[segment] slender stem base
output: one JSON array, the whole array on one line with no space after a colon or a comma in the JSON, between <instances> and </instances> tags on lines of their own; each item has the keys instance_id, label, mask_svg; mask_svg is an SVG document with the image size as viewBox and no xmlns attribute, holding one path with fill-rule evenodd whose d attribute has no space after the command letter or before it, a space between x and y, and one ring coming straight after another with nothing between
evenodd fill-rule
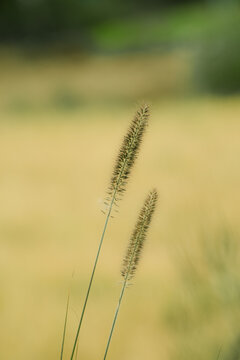
<instances>
[{"instance_id":1,"label":"slender stem base","mask_svg":"<svg viewBox=\"0 0 240 360\"><path fill-rule=\"evenodd\" d=\"M107 356L107 355L111 340L115 325L118 315L120 307L122 300L126 287L127 283L127 279L125 279L123 284L119 299L118 304L116 309L114 318L108 341L105 352L104 357L103 359L105 360Z\"/></svg>"},{"instance_id":2,"label":"slender stem base","mask_svg":"<svg viewBox=\"0 0 240 360\"><path fill-rule=\"evenodd\" d=\"M64 324L63 334L62 339L62 344L61 349L60 360L64 359L63 358L64 347L66 334L67 322L68 317L69 303L70 297L70 293L68 293L68 295L66 309Z\"/></svg>"},{"instance_id":3,"label":"slender stem base","mask_svg":"<svg viewBox=\"0 0 240 360\"><path fill-rule=\"evenodd\" d=\"M78 339L81 327L85 312L92 284L96 269L100 253L103 241L108 223L111 213L114 201L114 197L116 196L113 196L106 219L102 234L99 245L98 249L93 268L89 284L82 311L78 327L74 343L72 352L71 357L70 359L73 360L74 356L74 355L78 341Z\"/></svg>"}]
</instances>

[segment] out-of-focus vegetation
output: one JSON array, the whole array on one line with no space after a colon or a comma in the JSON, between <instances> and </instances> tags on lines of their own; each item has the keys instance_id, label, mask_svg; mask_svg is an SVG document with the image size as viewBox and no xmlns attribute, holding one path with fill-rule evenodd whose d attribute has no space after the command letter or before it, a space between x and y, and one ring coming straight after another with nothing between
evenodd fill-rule
<instances>
[{"instance_id":1,"label":"out-of-focus vegetation","mask_svg":"<svg viewBox=\"0 0 240 360\"><path fill-rule=\"evenodd\" d=\"M50 112L75 112L85 108L98 106L109 107L135 103L143 99L156 102L169 96L181 96L189 91L187 80L189 76L189 59L186 54L179 52L174 54L158 55L151 54L133 55L127 55L116 57L110 57L101 55L83 56L79 55L59 58L56 56L52 58L28 59L21 57L11 58L8 53L2 56L0 63L0 107L6 114L23 119L30 119L34 121L37 113Z\"/></svg>"},{"instance_id":2,"label":"out-of-focus vegetation","mask_svg":"<svg viewBox=\"0 0 240 360\"><path fill-rule=\"evenodd\" d=\"M137 2L133 0L126 3L118 0L101 2L95 1L62 1L44 0L40 1L6 0L0 3L0 45L15 47L39 56L57 53L67 54L71 53L114 54L148 52L168 53L181 50L191 55L192 83L194 88L198 90L222 94L238 93L240 89L240 4L238 0L217 1L163 1Z\"/></svg>"},{"instance_id":3,"label":"out-of-focus vegetation","mask_svg":"<svg viewBox=\"0 0 240 360\"><path fill-rule=\"evenodd\" d=\"M212 30L205 34L201 46L199 54L197 54L196 61L195 70L197 74L196 80L202 85L202 89L215 93L224 94L239 93L240 89L239 85L240 83L240 7L235 6L228 8L222 8L218 10L219 18L221 20Z\"/></svg>"},{"instance_id":4,"label":"out-of-focus vegetation","mask_svg":"<svg viewBox=\"0 0 240 360\"><path fill-rule=\"evenodd\" d=\"M90 38L90 32L97 25L125 17L134 17L140 14L151 13L157 10L163 10L167 8L182 4L204 2L197 0L193 1L185 0L178 1L156 0L150 0L147 2L144 0L130 0L126 2L118 0L104 0L100 2L96 0L84 0L80 1L74 0L64 1L66 0L40 0L36 1L22 0L2 0L0 6L0 38L2 41L31 42L43 41L44 42L59 40L72 43L76 42L83 46L91 46L87 42Z\"/></svg>"}]
</instances>

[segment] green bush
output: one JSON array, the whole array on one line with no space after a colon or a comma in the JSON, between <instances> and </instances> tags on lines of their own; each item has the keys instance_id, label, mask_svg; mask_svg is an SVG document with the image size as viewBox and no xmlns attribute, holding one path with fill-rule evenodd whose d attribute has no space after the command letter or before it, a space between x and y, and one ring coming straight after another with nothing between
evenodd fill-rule
<instances>
[{"instance_id":1,"label":"green bush","mask_svg":"<svg viewBox=\"0 0 240 360\"><path fill-rule=\"evenodd\" d=\"M202 89L215 93L222 94L231 94L240 92L240 19L239 12L237 12L230 17L228 13L222 16L226 16L221 26L207 37L200 48L200 53L198 54L196 70L197 79Z\"/></svg>"}]
</instances>

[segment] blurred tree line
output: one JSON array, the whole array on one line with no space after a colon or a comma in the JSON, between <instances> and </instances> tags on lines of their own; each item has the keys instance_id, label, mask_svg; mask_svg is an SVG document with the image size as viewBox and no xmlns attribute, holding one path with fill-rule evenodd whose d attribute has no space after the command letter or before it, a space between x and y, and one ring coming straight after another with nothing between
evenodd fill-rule
<instances>
[{"instance_id":1,"label":"blurred tree line","mask_svg":"<svg viewBox=\"0 0 240 360\"><path fill-rule=\"evenodd\" d=\"M98 25L107 21L116 19L127 16L134 16L138 13L152 12L156 10L160 10L178 5L199 2L204 3L204 0L131 0L126 1L118 0L22 0L0 0L0 41L5 43L10 42L39 42L59 40L70 40L70 38L78 38L78 43L83 46L86 46L89 38L89 32L93 26Z\"/></svg>"},{"instance_id":2,"label":"blurred tree line","mask_svg":"<svg viewBox=\"0 0 240 360\"><path fill-rule=\"evenodd\" d=\"M77 50L113 53L155 49L169 50L180 46L192 50L196 55L194 62L195 75L194 82L200 85L203 90L217 93L228 94L240 92L240 0L100 0L0 0L0 45L18 45L25 49L39 48L41 52L46 53L57 50Z\"/></svg>"}]
</instances>

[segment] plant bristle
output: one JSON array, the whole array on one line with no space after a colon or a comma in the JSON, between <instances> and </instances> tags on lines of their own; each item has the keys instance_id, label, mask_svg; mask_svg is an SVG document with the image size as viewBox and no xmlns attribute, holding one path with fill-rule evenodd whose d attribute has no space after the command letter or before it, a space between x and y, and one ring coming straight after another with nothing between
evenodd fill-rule
<instances>
[{"instance_id":1,"label":"plant bristle","mask_svg":"<svg viewBox=\"0 0 240 360\"><path fill-rule=\"evenodd\" d=\"M123 260L121 274L124 278L124 279L128 281L132 279L135 273L140 257L141 253L146 237L147 232L155 209L158 196L157 192L154 188L148 195L141 210L136 224L129 243L126 254Z\"/></svg>"}]
</instances>

